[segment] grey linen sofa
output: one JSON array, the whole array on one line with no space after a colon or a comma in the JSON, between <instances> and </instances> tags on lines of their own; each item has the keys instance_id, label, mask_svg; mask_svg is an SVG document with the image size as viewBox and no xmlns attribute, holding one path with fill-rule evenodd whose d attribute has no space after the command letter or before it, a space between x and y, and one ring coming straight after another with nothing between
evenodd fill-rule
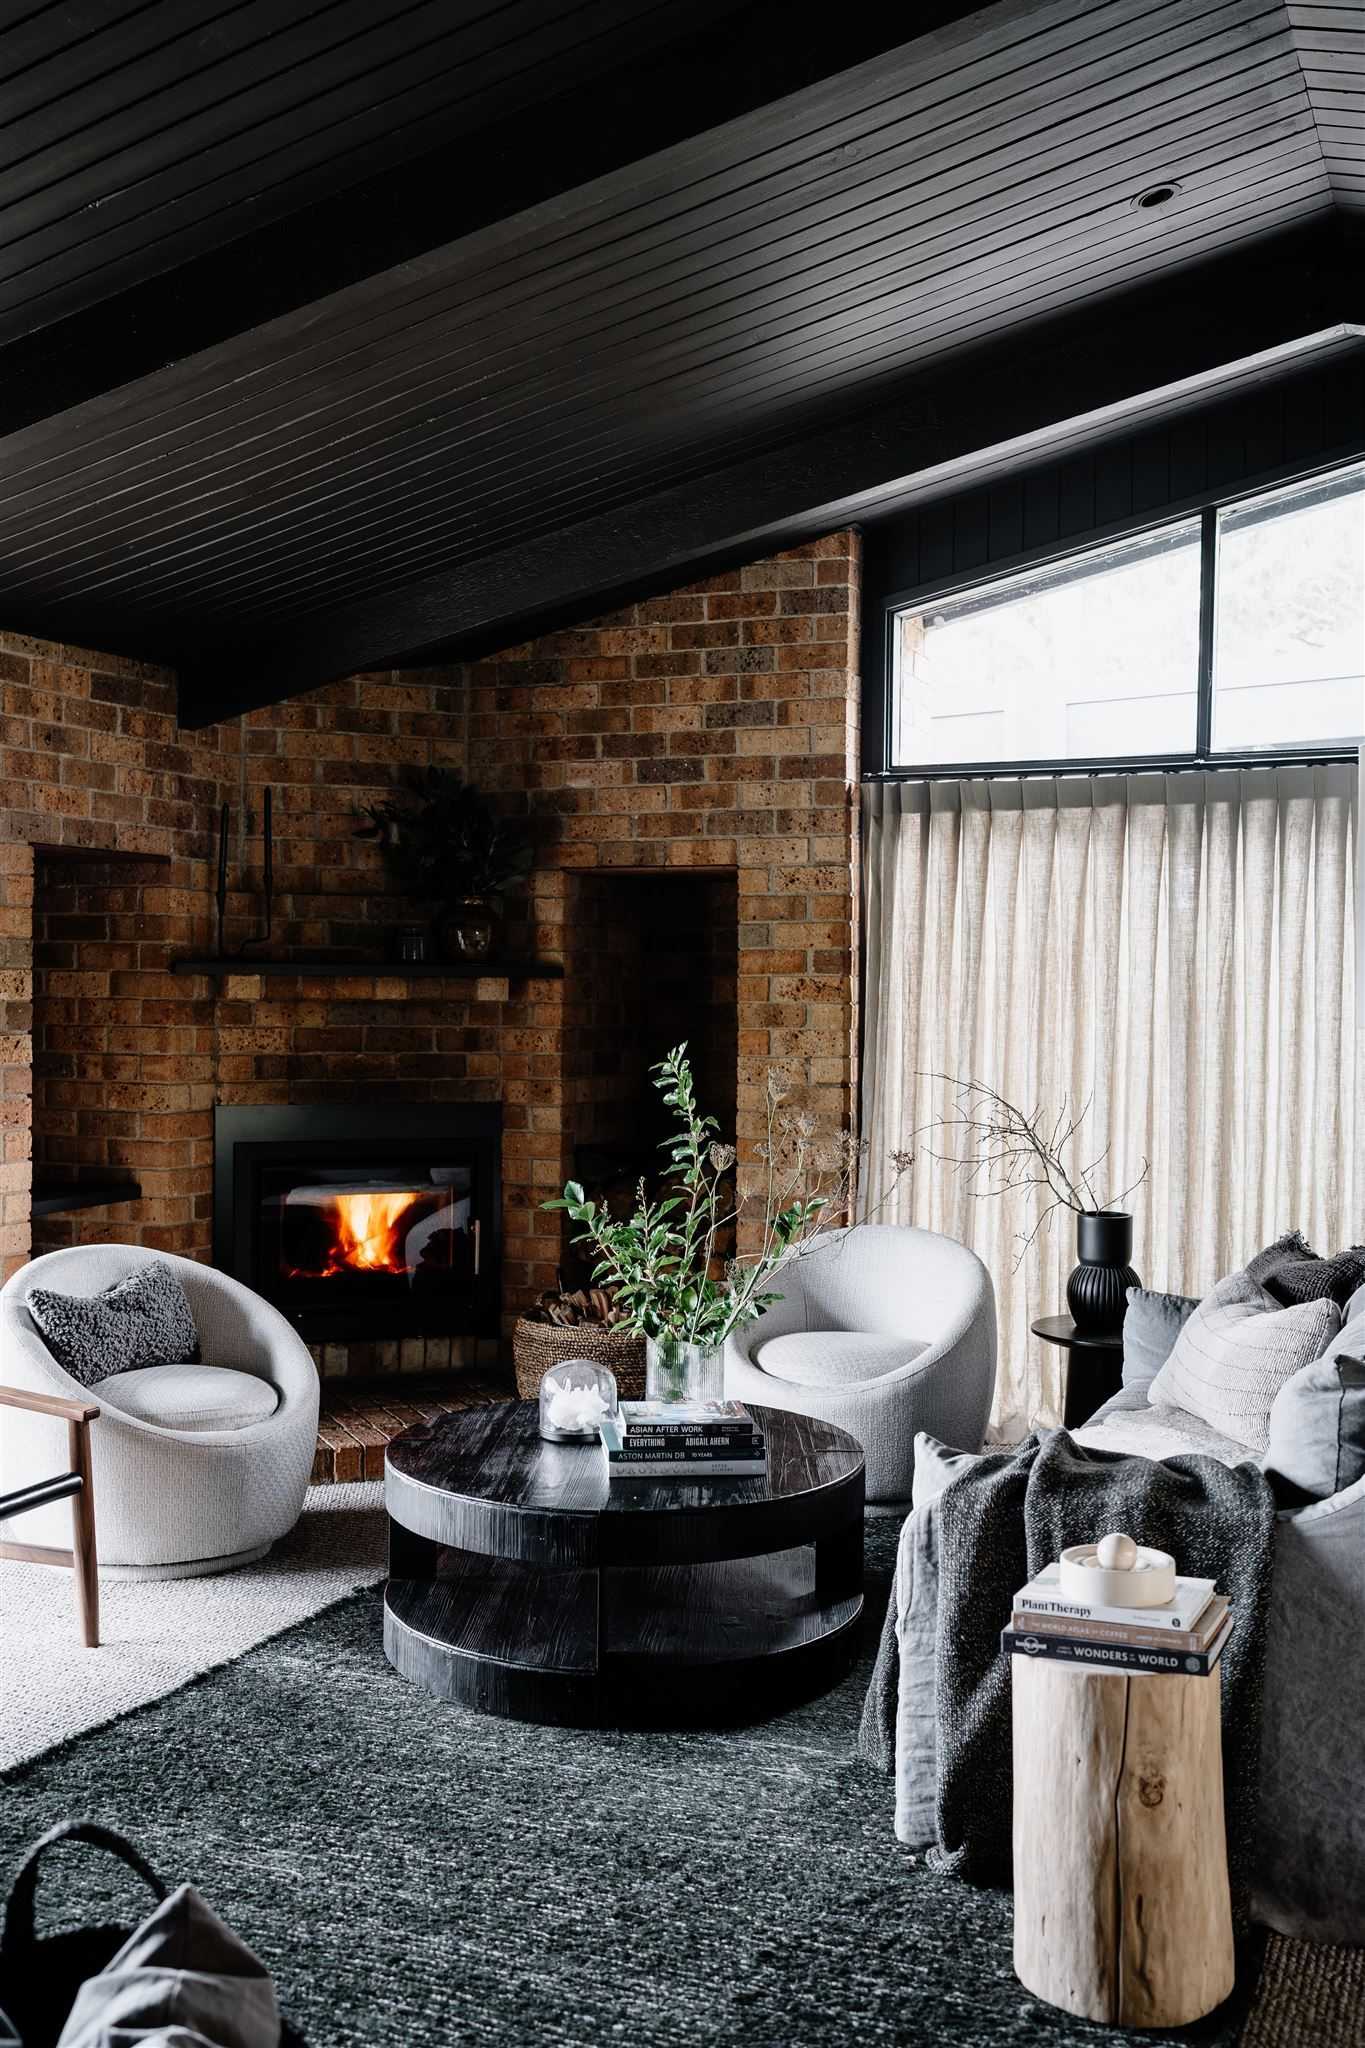
<instances>
[{"instance_id":1,"label":"grey linen sofa","mask_svg":"<svg viewBox=\"0 0 1365 2048\"><path fill-rule=\"evenodd\" d=\"M1264 1686L1258 1835L1252 1898L1254 1918L1278 1932L1322 1942L1365 1945L1365 1478L1328 1497L1277 1515ZM899 1663L895 1745L896 1835L907 1846L924 1849L935 1840L935 1642L937 1618L936 1498L967 1457L922 1440L918 1445L913 1510L903 1528L895 1571ZM1126 1385L1072 1435L1082 1445L1156 1458L1198 1452L1234 1465L1256 1455L1180 1410L1148 1405L1146 1382ZM1365 1335L1364 1289L1350 1303L1347 1324L1333 1350L1359 1354Z\"/></svg>"}]
</instances>

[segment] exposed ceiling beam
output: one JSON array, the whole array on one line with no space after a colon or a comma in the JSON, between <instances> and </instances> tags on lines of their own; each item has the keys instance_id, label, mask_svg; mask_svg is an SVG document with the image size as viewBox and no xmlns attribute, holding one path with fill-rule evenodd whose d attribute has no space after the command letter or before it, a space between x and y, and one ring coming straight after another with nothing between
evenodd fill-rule
<instances>
[{"instance_id":1,"label":"exposed ceiling beam","mask_svg":"<svg viewBox=\"0 0 1365 2048\"><path fill-rule=\"evenodd\" d=\"M306 629L238 643L182 664L181 722L195 726L268 703L355 669L390 665L404 648L410 660L462 659L717 564L891 511L1011 466L1192 406L1333 354L1364 354L1365 279L1337 224L1265 242L1049 324L900 385L882 404L786 445L517 547L463 562L397 590L308 620Z\"/></svg>"}]
</instances>

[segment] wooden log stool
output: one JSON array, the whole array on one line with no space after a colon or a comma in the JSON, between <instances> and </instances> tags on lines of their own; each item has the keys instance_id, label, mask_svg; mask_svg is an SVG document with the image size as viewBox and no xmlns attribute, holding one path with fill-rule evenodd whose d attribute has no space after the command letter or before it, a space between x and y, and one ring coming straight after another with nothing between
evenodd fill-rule
<instances>
[{"instance_id":1,"label":"wooden log stool","mask_svg":"<svg viewBox=\"0 0 1365 2048\"><path fill-rule=\"evenodd\" d=\"M1015 1972L1026 1988L1051 2004L1092 2020L1136 2028L1184 2026L1215 2008L1234 1987L1234 1951L1224 1823L1218 1666L1207 1677L1103 1671L1057 1661L1012 1660L1014 1808Z\"/></svg>"}]
</instances>

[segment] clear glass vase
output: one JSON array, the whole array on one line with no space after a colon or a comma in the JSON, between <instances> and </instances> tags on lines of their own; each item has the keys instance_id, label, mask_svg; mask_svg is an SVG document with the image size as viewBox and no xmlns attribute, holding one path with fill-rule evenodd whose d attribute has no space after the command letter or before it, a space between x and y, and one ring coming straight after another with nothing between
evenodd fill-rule
<instances>
[{"instance_id":1,"label":"clear glass vase","mask_svg":"<svg viewBox=\"0 0 1365 2048\"><path fill-rule=\"evenodd\" d=\"M698 1403L720 1402L724 1399L724 1348L713 1348L666 1336L646 1340L646 1398L652 1401Z\"/></svg>"}]
</instances>

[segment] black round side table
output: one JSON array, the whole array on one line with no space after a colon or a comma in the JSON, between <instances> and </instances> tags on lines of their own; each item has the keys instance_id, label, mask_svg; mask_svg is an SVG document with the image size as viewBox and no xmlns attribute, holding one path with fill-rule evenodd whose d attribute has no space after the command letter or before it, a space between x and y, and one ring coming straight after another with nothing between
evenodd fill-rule
<instances>
[{"instance_id":1,"label":"black round side table","mask_svg":"<svg viewBox=\"0 0 1365 2048\"><path fill-rule=\"evenodd\" d=\"M1047 1343L1056 1345L1068 1354L1063 1419L1066 1429L1078 1427L1121 1387L1123 1350L1121 1336L1099 1337L1079 1333L1070 1315L1040 1317L1031 1323L1031 1332Z\"/></svg>"}]
</instances>

